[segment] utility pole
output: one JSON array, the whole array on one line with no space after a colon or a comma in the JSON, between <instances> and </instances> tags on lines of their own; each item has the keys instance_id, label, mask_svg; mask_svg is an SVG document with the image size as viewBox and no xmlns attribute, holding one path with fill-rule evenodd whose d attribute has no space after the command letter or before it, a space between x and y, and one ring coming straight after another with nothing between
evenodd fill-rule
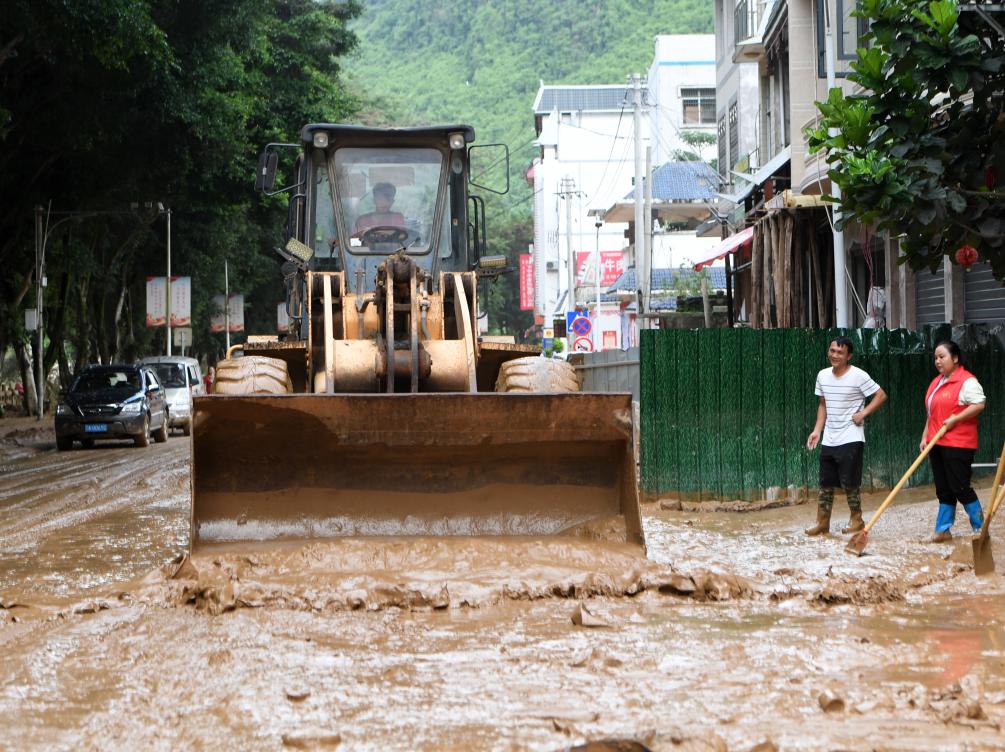
<instances>
[{"instance_id":1,"label":"utility pole","mask_svg":"<svg viewBox=\"0 0 1005 752\"><path fill-rule=\"evenodd\" d=\"M630 78L633 106L634 174L634 225L635 265L637 280L637 314L640 318L643 313L642 282L644 271L646 234L644 224L643 185L642 142L642 81L640 73L634 73Z\"/></svg>"},{"instance_id":2,"label":"utility pole","mask_svg":"<svg viewBox=\"0 0 1005 752\"><path fill-rule=\"evenodd\" d=\"M36 353L37 369L37 382L36 397L38 416L38 421L42 420L44 413L44 388L43 339L43 319L42 312L44 287L46 283L44 254L45 246L45 237L43 231L43 210L42 206L36 206L36 303L37 349Z\"/></svg>"},{"instance_id":3,"label":"utility pole","mask_svg":"<svg viewBox=\"0 0 1005 752\"><path fill-rule=\"evenodd\" d=\"M595 246L596 258L594 274L596 304L595 315L593 325L593 339L595 352L600 352L602 348L602 336L600 332L601 288L601 279L602 275L601 262L601 255L599 245L599 232L603 223L599 215L595 219L596 237Z\"/></svg>"},{"instance_id":4,"label":"utility pole","mask_svg":"<svg viewBox=\"0 0 1005 752\"><path fill-rule=\"evenodd\" d=\"M843 230L838 229L841 217L840 204L841 193L840 186L832 180L830 190L836 201L832 206L834 283L835 293L835 326L840 327L848 327L850 323L849 316L846 270L846 257ZM826 72L828 92L836 86L836 65L834 52L833 29L831 21L829 3L824 3L825 24L826 28L825 43ZM831 137L837 136L839 132L837 128L831 128L827 131Z\"/></svg>"},{"instance_id":5,"label":"utility pole","mask_svg":"<svg viewBox=\"0 0 1005 752\"><path fill-rule=\"evenodd\" d=\"M647 144L645 152L645 167L644 188L645 203L644 207L645 247L643 263L644 274L641 286L644 310L648 314L651 300L651 291L653 256L653 229L652 206L653 201L652 192L652 146Z\"/></svg>"},{"instance_id":6,"label":"utility pole","mask_svg":"<svg viewBox=\"0 0 1005 752\"><path fill-rule=\"evenodd\" d=\"M575 290L576 286L576 262L572 242L572 229L571 225L572 213L571 200L583 194L575 188L575 181L570 175L561 179L561 189L558 194L565 200L566 212L566 249L568 264L568 281L567 312L574 312L576 308Z\"/></svg>"},{"instance_id":7,"label":"utility pole","mask_svg":"<svg viewBox=\"0 0 1005 752\"><path fill-rule=\"evenodd\" d=\"M229 271L228 262L225 258L225 299L224 303L225 325L225 335L226 351L228 353L231 345L230 340L229 302Z\"/></svg>"},{"instance_id":8,"label":"utility pole","mask_svg":"<svg viewBox=\"0 0 1005 752\"><path fill-rule=\"evenodd\" d=\"M161 210L166 213L167 221L167 266L166 289L166 297L167 301L166 308L166 355L170 356L172 352L171 303L171 209L164 210L161 205Z\"/></svg>"}]
</instances>

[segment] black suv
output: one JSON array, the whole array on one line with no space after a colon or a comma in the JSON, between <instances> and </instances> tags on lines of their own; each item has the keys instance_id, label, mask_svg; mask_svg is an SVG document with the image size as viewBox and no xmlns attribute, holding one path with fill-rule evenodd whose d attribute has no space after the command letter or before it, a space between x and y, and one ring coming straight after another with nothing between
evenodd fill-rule
<instances>
[{"instance_id":1,"label":"black suv","mask_svg":"<svg viewBox=\"0 0 1005 752\"><path fill-rule=\"evenodd\" d=\"M142 365L93 365L82 369L75 379L68 393L62 396L56 410L55 427L57 446L60 451L72 449L74 440L78 440L86 447L91 447L96 439L114 439L131 438L137 446L148 446L151 429L158 444L168 439L168 415L165 391L152 369Z\"/></svg>"}]
</instances>

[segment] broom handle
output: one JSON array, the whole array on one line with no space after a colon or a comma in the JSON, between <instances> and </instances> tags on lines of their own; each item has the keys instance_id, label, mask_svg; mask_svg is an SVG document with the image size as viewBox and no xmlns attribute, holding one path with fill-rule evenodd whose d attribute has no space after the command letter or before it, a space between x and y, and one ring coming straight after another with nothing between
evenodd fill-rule
<instances>
[{"instance_id":1,"label":"broom handle","mask_svg":"<svg viewBox=\"0 0 1005 752\"><path fill-rule=\"evenodd\" d=\"M989 506L988 512L985 517L981 532L982 537L986 535L992 519L1000 507L1005 496L1005 484L1002 487L998 489L998 493Z\"/></svg>"},{"instance_id":2,"label":"broom handle","mask_svg":"<svg viewBox=\"0 0 1005 752\"><path fill-rule=\"evenodd\" d=\"M993 502L997 498L997 494L1002 480L1003 472L1005 472L1005 444L1003 447L999 459L993 484L991 497Z\"/></svg>"},{"instance_id":3,"label":"broom handle","mask_svg":"<svg viewBox=\"0 0 1005 752\"><path fill-rule=\"evenodd\" d=\"M1002 452L999 458L988 507L980 533L981 536L985 536L990 524L991 519L994 515L1000 503L999 485L1002 479L1003 471L1005 471L1005 446L1003 446Z\"/></svg>"},{"instance_id":4,"label":"broom handle","mask_svg":"<svg viewBox=\"0 0 1005 752\"><path fill-rule=\"evenodd\" d=\"M926 446L897 484L891 491L881 505L873 515L865 526L864 530L867 534L880 516L927 456L935 445L944 435L950 427L943 425L932 439Z\"/></svg>"}]
</instances>

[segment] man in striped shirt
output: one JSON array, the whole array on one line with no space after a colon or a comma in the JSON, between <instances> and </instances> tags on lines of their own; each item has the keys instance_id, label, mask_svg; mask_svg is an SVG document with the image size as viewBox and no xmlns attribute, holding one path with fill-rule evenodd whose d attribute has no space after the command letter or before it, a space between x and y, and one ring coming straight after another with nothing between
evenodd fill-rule
<instances>
[{"instance_id":1,"label":"man in striped shirt","mask_svg":"<svg viewBox=\"0 0 1005 752\"><path fill-rule=\"evenodd\" d=\"M812 451L822 440L819 473L819 499L816 525L806 530L806 534L812 536L828 533L835 491L839 485L844 489L850 512L849 525L842 529L842 533L854 533L863 529L860 493L865 436L863 426L865 419L885 402L887 394L865 371L849 364L853 354L853 342L848 338L840 335L829 343L828 357L832 367L823 369L817 375L815 393L819 397L816 424L807 441L806 448ZM865 400L872 397L867 406Z\"/></svg>"}]
</instances>

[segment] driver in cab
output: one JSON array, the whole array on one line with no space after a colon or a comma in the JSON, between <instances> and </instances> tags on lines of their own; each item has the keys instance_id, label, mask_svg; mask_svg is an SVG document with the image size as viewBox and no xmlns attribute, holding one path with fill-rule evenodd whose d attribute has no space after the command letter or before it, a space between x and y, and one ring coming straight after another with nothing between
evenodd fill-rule
<instances>
[{"instance_id":1,"label":"driver in cab","mask_svg":"<svg viewBox=\"0 0 1005 752\"><path fill-rule=\"evenodd\" d=\"M372 191L375 211L360 215L356 220L352 237L360 237L368 230L375 227L397 227L404 228L406 223L404 215L399 212L390 210L395 198L396 188L391 183L381 182L374 185Z\"/></svg>"}]
</instances>

